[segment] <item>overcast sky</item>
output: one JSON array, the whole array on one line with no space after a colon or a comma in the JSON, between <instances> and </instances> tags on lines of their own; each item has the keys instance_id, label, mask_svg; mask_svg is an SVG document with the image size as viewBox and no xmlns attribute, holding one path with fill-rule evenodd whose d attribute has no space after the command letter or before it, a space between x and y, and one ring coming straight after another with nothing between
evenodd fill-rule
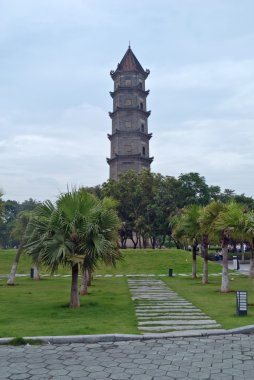
<instances>
[{"instance_id":1,"label":"overcast sky","mask_svg":"<svg viewBox=\"0 0 254 380\"><path fill-rule=\"evenodd\" d=\"M39 200L54 199L60 192L73 185L94 186L108 180L109 170L106 160L111 146L106 134L111 132L111 120L108 116L108 111L112 110L112 100L108 92L114 88L109 72L115 69L128 48L129 40L133 51L144 69L148 68L151 72L146 82L149 90L148 107L152 112L149 121L149 132L154 133L150 143L150 152L154 159L151 170L166 175L178 176L182 173L197 172L204 176L209 185L219 185L221 189L230 188L250 196L254 196L254 9L253 0L94 0L0 0L0 187L5 192L4 199L24 200L31 197Z\"/></svg>"}]
</instances>

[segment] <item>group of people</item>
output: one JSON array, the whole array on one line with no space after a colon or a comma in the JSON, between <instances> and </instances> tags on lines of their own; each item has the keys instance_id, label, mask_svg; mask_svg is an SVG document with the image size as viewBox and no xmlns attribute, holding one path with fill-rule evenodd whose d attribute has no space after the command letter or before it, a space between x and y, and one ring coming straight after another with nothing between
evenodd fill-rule
<instances>
[{"instance_id":1,"label":"group of people","mask_svg":"<svg viewBox=\"0 0 254 380\"><path fill-rule=\"evenodd\" d=\"M229 244L228 247L228 251L234 253L234 252L239 253L243 252L244 254L249 248L246 243L241 244L239 243L235 244L237 245Z\"/></svg>"}]
</instances>

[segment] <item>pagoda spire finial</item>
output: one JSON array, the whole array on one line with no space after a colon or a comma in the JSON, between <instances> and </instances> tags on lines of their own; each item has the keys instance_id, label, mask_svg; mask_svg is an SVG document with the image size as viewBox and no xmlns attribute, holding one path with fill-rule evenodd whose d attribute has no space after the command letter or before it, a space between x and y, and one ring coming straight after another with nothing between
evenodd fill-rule
<instances>
[{"instance_id":1,"label":"pagoda spire finial","mask_svg":"<svg viewBox=\"0 0 254 380\"><path fill-rule=\"evenodd\" d=\"M129 44L128 48L131 49L130 41L129 39Z\"/></svg>"}]
</instances>

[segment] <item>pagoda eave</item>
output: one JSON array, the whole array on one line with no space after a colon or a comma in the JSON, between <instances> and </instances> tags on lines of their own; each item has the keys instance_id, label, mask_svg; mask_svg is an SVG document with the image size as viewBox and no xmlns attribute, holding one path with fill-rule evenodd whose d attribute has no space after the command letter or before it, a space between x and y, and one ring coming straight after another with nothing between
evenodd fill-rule
<instances>
[{"instance_id":1,"label":"pagoda eave","mask_svg":"<svg viewBox=\"0 0 254 380\"><path fill-rule=\"evenodd\" d=\"M126 111L130 112L128 111L134 112L132 111L139 112L140 112L146 115L146 117L149 117L151 113L150 109L149 111L147 111L143 110L138 107L119 107L117 106L115 110L112 112L110 112L108 113L110 118L112 119L113 116L119 111Z\"/></svg>"},{"instance_id":2,"label":"pagoda eave","mask_svg":"<svg viewBox=\"0 0 254 380\"><path fill-rule=\"evenodd\" d=\"M145 139L148 140L150 140L152 136L152 133L145 133L139 130L139 129L127 131L125 129L125 131L117 129L116 130L115 132L111 134L107 134L108 139L111 141L112 141L112 139L118 136L123 136L136 135L140 136Z\"/></svg>"},{"instance_id":3,"label":"pagoda eave","mask_svg":"<svg viewBox=\"0 0 254 380\"><path fill-rule=\"evenodd\" d=\"M151 90L144 90L138 87L139 86L131 87L124 87L118 86L118 87L115 91L111 91L109 92L111 97L114 98L114 97L118 92L127 91L127 92L134 89L137 89L139 93L145 94L146 98L149 95L150 91Z\"/></svg>"},{"instance_id":4,"label":"pagoda eave","mask_svg":"<svg viewBox=\"0 0 254 380\"><path fill-rule=\"evenodd\" d=\"M146 162L150 164L153 162L154 158L155 157L146 157L142 156L140 153L138 154L120 155L116 154L115 156L111 158L107 158L106 160L109 165L113 162L116 161L125 161L129 160L140 161Z\"/></svg>"},{"instance_id":5,"label":"pagoda eave","mask_svg":"<svg viewBox=\"0 0 254 380\"><path fill-rule=\"evenodd\" d=\"M143 75L145 80L149 75L150 74L150 70L146 69L146 70L141 69L143 70L134 69L130 70L124 70L117 68L115 71L113 70L110 71L110 75L113 80L114 80L118 77L117 76L123 75L121 74L126 73L132 74L135 73L139 73Z\"/></svg>"}]
</instances>

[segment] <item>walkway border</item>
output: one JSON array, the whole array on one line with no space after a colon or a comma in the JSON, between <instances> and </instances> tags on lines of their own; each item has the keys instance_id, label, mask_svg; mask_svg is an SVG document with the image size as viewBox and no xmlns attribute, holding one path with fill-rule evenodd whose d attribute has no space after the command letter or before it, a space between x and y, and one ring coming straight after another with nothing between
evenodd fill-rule
<instances>
[{"instance_id":1,"label":"walkway border","mask_svg":"<svg viewBox=\"0 0 254 380\"><path fill-rule=\"evenodd\" d=\"M40 340L45 343L50 344L60 344L83 343L115 342L124 341L132 341L137 340L141 341L155 339L179 338L190 337L205 337L219 335L247 334L254 334L254 325L249 325L243 327L227 330L222 329L200 330L190 330L182 332L156 333L152 333L144 335L124 334L112 334L90 335L59 336L43 336L27 337L23 337L24 340ZM15 338L8 337L6 338L0 338L0 345L8 345Z\"/></svg>"}]
</instances>

